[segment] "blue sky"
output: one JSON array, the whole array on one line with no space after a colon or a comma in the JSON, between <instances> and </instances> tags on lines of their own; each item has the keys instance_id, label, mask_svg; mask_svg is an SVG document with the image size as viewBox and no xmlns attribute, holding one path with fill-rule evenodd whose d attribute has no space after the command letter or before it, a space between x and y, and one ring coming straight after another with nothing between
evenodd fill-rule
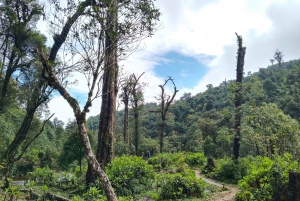
<instances>
[{"instance_id":1,"label":"blue sky","mask_svg":"<svg viewBox=\"0 0 300 201\"><path fill-rule=\"evenodd\" d=\"M208 69L207 67L198 60L196 58L183 55L179 53L173 51L165 54L159 59L159 64L155 66L154 72L161 77L168 78L166 77L171 76L174 80L176 85L178 89L185 88L191 88L197 85L198 81L207 73Z\"/></svg>"}]
</instances>

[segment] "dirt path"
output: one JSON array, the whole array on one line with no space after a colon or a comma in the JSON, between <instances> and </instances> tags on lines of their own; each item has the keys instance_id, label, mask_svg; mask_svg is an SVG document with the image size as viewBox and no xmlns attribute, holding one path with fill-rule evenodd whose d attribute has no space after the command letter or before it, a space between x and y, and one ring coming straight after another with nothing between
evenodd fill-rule
<instances>
[{"instance_id":1,"label":"dirt path","mask_svg":"<svg viewBox=\"0 0 300 201\"><path fill-rule=\"evenodd\" d=\"M221 191L223 192L218 192L214 194L205 201L234 201L235 195L237 194L238 190L238 188L227 184L227 185L224 186L227 190ZM223 187L223 185L213 180L206 178L201 175L199 170L195 170L196 175L197 177L202 179L207 183L220 187Z\"/></svg>"}]
</instances>

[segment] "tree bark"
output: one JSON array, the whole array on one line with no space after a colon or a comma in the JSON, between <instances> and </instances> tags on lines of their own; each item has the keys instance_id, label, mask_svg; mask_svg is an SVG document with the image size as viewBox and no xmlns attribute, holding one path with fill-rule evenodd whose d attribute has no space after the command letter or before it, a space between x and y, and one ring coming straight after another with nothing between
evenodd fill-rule
<instances>
[{"instance_id":1,"label":"tree bark","mask_svg":"<svg viewBox=\"0 0 300 201\"><path fill-rule=\"evenodd\" d=\"M112 161L113 157L113 146L114 128L116 107L117 85L118 72L117 57L117 6L118 0L112 0L111 5L108 9L107 18L107 24L106 22L107 30L105 31L106 39L105 47L106 47L104 62L105 61L102 90L102 100L100 116L98 136L97 159L103 168Z\"/></svg>"},{"instance_id":2,"label":"tree bark","mask_svg":"<svg viewBox=\"0 0 300 201\"><path fill-rule=\"evenodd\" d=\"M139 122L139 117L138 104L136 100L134 106L135 107L134 110L135 127L135 133L134 137L135 135L134 141L135 139L135 155L138 156L139 139L139 128L138 130Z\"/></svg>"},{"instance_id":3,"label":"tree bark","mask_svg":"<svg viewBox=\"0 0 300 201\"><path fill-rule=\"evenodd\" d=\"M300 201L300 173L290 172L289 175L288 193L288 201Z\"/></svg>"},{"instance_id":4,"label":"tree bark","mask_svg":"<svg viewBox=\"0 0 300 201\"><path fill-rule=\"evenodd\" d=\"M124 141L127 145L129 143L128 138L128 131L129 125L128 125L129 109L129 101L128 92L127 85L124 90L124 97L123 101L124 103L124 119L123 121L124 125L123 130L123 135Z\"/></svg>"}]
</instances>

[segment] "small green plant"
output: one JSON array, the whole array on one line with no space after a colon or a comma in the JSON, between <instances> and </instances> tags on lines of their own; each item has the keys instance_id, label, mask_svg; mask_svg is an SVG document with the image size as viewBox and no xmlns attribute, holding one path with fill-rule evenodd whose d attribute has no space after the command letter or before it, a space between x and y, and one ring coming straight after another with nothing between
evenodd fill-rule
<instances>
[{"instance_id":1,"label":"small green plant","mask_svg":"<svg viewBox=\"0 0 300 201\"><path fill-rule=\"evenodd\" d=\"M13 187L7 188L5 190L5 194L4 201L6 201L6 197L8 200L17 200L21 193L17 187L15 186L11 186Z\"/></svg>"},{"instance_id":2,"label":"small green plant","mask_svg":"<svg viewBox=\"0 0 300 201\"><path fill-rule=\"evenodd\" d=\"M85 194L84 192L84 196L87 200L92 201L100 201L104 200L104 196L100 193L100 190L96 187L90 187L88 191Z\"/></svg>"}]
</instances>

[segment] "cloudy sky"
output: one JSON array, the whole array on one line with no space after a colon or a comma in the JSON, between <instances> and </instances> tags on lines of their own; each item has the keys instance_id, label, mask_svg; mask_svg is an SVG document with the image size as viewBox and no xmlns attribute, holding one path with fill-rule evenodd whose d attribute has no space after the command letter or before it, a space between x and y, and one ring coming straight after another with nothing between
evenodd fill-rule
<instances>
[{"instance_id":1,"label":"cloudy sky","mask_svg":"<svg viewBox=\"0 0 300 201\"><path fill-rule=\"evenodd\" d=\"M162 14L161 18L162 28L156 32L154 36L145 40L146 48L133 54L121 64L125 72L139 74L145 72L141 80L149 84L145 91L146 102L155 101L154 96L160 92L158 85L163 83L166 76L172 76L179 90L178 99L185 91L194 94L205 91L207 83L217 87L222 81L235 78L236 58L236 32L243 37L247 50L245 58L245 72L257 72L259 67L267 67L277 48L283 52L285 61L300 58L300 17L300 0L295 0L172 0L157 0L156 4ZM66 102L57 94L49 105L52 113L54 112L56 117L66 122L73 117L72 111ZM85 86L79 80L79 85L71 89L73 94L83 101L86 94ZM96 100L89 115L93 116L99 114L101 100Z\"/></svg>"}]
</instances>

